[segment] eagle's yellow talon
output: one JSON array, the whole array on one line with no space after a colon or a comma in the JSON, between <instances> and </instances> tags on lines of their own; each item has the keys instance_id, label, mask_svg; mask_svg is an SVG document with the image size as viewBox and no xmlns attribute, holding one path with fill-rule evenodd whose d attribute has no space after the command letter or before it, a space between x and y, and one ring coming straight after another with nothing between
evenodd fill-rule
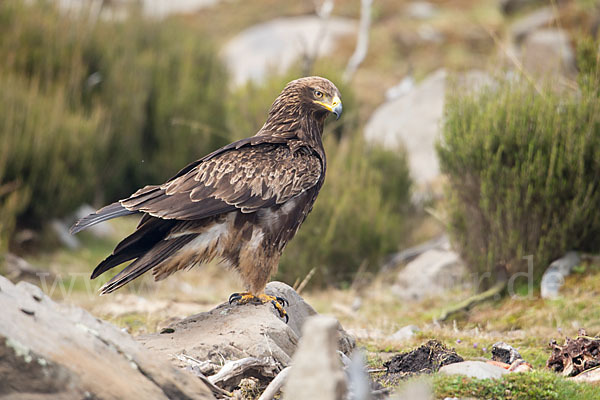
<instances>
[{"instance_id":1,"label":"eagle's yellow talon","mask_svg":"<svg viewBox=\"0 0 600 400\"><path fill-rule=\"evenodd\" d=\"M256 296L251 293L247 292L241 293L233 293L229 298L229 304L235 303L240 305L249 303L264 304L269 302L272 303L275 308L278 312L281 318L285 318L286 324L289 320L289 317L287 313L284 308L285 304L289 304L285 298L272 296L263 293Z\"/></svg>"}]
</instances>

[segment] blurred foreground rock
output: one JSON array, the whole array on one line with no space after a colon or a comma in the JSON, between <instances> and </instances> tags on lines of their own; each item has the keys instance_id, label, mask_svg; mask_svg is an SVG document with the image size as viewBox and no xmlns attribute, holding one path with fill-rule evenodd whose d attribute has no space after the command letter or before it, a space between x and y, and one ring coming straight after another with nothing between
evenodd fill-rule
<instances>
[{"instance_id":1,"label":"blurred foreground rock","mask_svg":"<svg viewBox=\"0 0 600 400\"><path fill-rule=\"evenodd\" d=\"M347 390L346 382L341 362L337 354L337 339L339 324L334 318L322 316L316 316L309 319L303 327L303 335L293 360L293 366L284 389L284 400L299 400L310 399L333 400L342 400Z\"/></svg>"},{"instance_id":2,"label":"blurred foreground rock","mask_svg":"<svg viewBox=\"0 0 600 400\"><path fill-rule=\"evenodd\" d=\"M128 335L109 323L101 321L82 309L59 304L49 298L37 287L25 282L14 285L4 277L0 276L0 391L0 398L23 399L213 399L212 395L206 386L194 376L171 366L167 360L150 352Z\"/></svg>"},{"instance_id":3,"label":"blurred foreground rock","mask_svg":"<svg viewBox=\"0 0 600 400\"><path fill-rule=\"evenodd\" d=\"M170 325L159 333L139 336L137 339L147 348L171 358L177 366L195 368L225 389L231 390L239 383L239 379L250 376L257 379L263 383L267 383L283 368L290 365L303 331L303 325L309 317L316 315L316 311L308 304L289 286L280 282L272 282L267 285L266 293L288 299L289 305L285 307L289 317L288 325L279 317L271 304L257 305L253 304L239 305L222 304L210 311L191 316ZM223 382L213 376L217 374L224 362L232 362L238 360L257 360L254 365L232 379ZM337 343L337 348L346 355L350 354L355 345L354 339L348 335L337 322L332 339Z\"/></svg>"}]
</instances>

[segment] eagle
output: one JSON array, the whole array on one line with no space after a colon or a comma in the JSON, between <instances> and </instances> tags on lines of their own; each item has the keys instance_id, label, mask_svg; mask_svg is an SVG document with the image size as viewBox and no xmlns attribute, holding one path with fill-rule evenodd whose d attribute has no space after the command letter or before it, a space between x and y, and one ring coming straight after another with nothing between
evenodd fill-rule
<instances>
[{"instance_id":1,"label":"eagle","mask_svg":"<svg viewBox=\"0 0 600 400\"><path fill-rule=\"evenodd\" d=\"M324 181L326 169L326 158L322 140L325 118L332 112L338 119L343 111L339 90L327 79L315 76L297 79L288 83L271 106L265 123L255 135L229 144L191 163L162 185L148 185L138 190L129 197L110 204L79 220L71 228L72 235L102 221L133 214L142 215L135 231L118 243L113 252L96 267L91 275L91 280L124 263L133 261L100 288L101 294L111 293L150 270L158 282L177 271L204 264L214 259L238 273L245 286L245 292L231 294L229 302L238 304L271 302L286 321L285 299L266 295L264 291L269 279L277 270L283 250L296 233L311 210Z\"/></svg>"}]
</instances>

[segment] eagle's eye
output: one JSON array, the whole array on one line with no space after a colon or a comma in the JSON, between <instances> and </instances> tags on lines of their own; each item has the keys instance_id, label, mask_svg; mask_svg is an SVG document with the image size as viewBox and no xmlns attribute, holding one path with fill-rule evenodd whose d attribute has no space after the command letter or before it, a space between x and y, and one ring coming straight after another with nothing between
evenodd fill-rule
<instances>
[{"instance_id":1,"label":"eagle's eye","mask_svg":"<svg viewBox=\"0 0 600 400\"><path fill-rule=\"evenodd\" d=\"M323 93L321 91L317 90L316 89L314 93L315 97L320 98L324 97L323 96Z\"/></svg>"}]
</instances>

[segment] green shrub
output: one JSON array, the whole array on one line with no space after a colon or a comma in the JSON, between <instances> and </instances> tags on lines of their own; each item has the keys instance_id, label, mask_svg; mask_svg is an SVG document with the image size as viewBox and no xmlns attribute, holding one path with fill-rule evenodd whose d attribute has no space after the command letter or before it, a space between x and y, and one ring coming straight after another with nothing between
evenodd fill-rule
<instances>
[{"instance_id":1,"label":"green shrub","mask_svg":"<svg viewBox=\"0 0 600 400\"><path fill-rule=\"evenodd\" d=\"M0 236L5 238L13 231L18 216L24 222L32 223L39 219L47 219L62 215L72 210L85 200L94 197L94 182L89 178L96 173L93 158L97 147L102 148L104 142L98 139L104 131L101 121L103 116L99 111L89 115L76 114L70 111L64 94L61 90L50 94L42 94L36 86L17 77L4 75L0 77L0 142L0 187L6 187L4 194L0 189L0 211L2 223L0 230Z\"/></svg>"},{"instance_id":2,"label":"green shrub","mask_svg":"<svg viewBox=\"0 0 600 400\"><path fill-rule=\"evenodd\" d=\"M197 30L176 19L160 21L146 20L134 12L124 21L96 20L85 12L78 16L60 14L53 1L39 1L26 4L22 1L8 0L0 3L0 82L2 88L0 116L0 189L0 206L3 221L0 236L10 237L15 224L39 226L44 220L67 213L83 202L95 201L98 205L124 197L145 184L162 182L183 166L229 141L226 125L226 75L209 41Z\"/></svg>"},{"instance_id":3,"label":"green shrub","mask_svg":"<svg viewBox=\"0 0 600 400\"><path fill-rule=\"evenodd\" d=\"M492 272L496 263L506 262L510 273L527 270L527 262L522 258L532 254L535 278L539 278L550 262L570 249L599 250L600 215L597 211L600 206L600 98L597 90L600 86L597 64L593 72L586 74L585 83L577 93L560 92L547 88L540 94L531 86L520 80L502 83L497 87L472 95L451 95L447 100L443 138L437 148L442 169L449 177L449 227L454 240L471 269L477 273Z\"/></svg>"}]
</instances>

